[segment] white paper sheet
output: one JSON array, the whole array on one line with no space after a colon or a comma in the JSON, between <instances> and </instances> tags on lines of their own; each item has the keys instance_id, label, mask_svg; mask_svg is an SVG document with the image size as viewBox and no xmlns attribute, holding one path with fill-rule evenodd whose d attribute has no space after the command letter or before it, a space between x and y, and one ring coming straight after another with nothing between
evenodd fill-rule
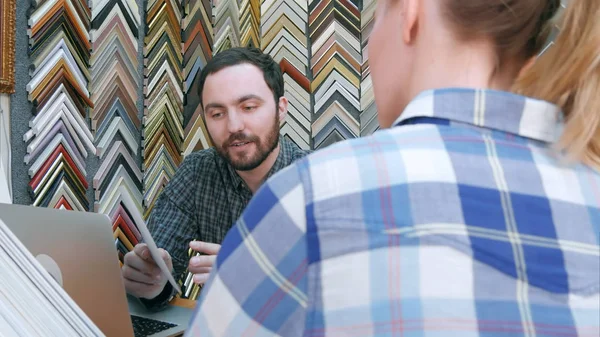
<instances>
[{"instance_id":1,"label":"white paper sheet","mask_svg":"<svg viewBox=\"0 0 600 337\"><path fill-rule=\"evenodd\" d=\"M136 209L135 205L126 198L122 200L127 208L132 210L131 213L133 220L137 226L143 238L144 243L146 243L154 260L173 287L179 293L181 293L181 289L172 275L166 264L162 258L154 241L149 231L146 226L145 222L137 212L132 211Z\"/></svg>"},{"instance_id":2,"label":"white paper sheet","mask_svg":"<svg viewBox=\"0 0 600 337\"><path fill-rule=\"evenodd\" d=\"M144 241L147 245L153 258L162 271L165 276L166 276L173 287L179 293L181 293L181 289L172 275L166 264L161 256L155 243L144 222L142 221L140 222L136 222L141 233Z\"/></svg>"},{"instance_id":3,"label":"white paper sheet","mask_svg":"<svg viewBox=\"0 0 600 337\"><path fill-rule=\"evenodd\" d=\"M10 106L10 96L7 94L0 94L0 203L12 204L12 192L11 169L11 155L10 132L10 114L9 110Z\"/></svg>"}]
</instances>

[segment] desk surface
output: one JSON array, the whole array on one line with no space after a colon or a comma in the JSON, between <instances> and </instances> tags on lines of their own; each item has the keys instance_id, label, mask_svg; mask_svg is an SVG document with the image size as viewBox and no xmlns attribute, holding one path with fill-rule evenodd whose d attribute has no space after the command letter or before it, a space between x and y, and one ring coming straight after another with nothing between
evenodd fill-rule
<instances>
[{"instance_id":1,"label":"desk surface","mask_svg":"<svg viewBox=\"0 0 600 337\"><path fill-rule=\"evenodd\" d=\"M175 298L169 302L172 305L186 308L193 309L196 307L197 301L193 300L186 299L180 298Z\"/></svg>"}]
</instances>

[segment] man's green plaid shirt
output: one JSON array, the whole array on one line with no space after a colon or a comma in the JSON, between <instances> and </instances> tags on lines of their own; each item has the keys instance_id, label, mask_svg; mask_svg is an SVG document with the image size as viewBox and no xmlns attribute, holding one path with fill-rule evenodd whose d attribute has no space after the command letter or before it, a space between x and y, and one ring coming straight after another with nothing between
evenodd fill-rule
<instances>
[{"instance_id":1,"label":"man's green plaid shirt","mask_svg":"<svg viewBox=\"0 0 600 337\"><path fill-rule=\"evenodd\" d=\"M220 244L228 231L239 217L252 197L252 193L234 169L212 148L193 153L186 157L169 183L162 192L155 204L148 222L148 227L158 247L167 250L172 257L174 268L173 275L177 280L187 268L189 242L195 239ZM300 149L292 142L280 136L280 152L268 176L272 175L308 153L307 151ZM172 293L171 287L167 286L164 292L153 301L143 301L147 306L159 310Z\"/></svg>"}]
</instances>

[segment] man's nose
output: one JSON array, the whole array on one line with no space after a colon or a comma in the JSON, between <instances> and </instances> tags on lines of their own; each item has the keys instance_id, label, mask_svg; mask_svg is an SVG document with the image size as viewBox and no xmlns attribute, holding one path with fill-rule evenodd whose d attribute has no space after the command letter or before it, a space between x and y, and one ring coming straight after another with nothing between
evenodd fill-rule
<instances>
[{"instance_id":1,"label":"man's nose","mask_svg":"<svg viewBox=\"0 0 600 337\"><path fill-rule=\"evenodd\" d=\"M233 111L228 113L228 131L231 133L236 133L242 131L244 128L244 124L243 117L237 111Z\"/></svg>"}]
</instances>

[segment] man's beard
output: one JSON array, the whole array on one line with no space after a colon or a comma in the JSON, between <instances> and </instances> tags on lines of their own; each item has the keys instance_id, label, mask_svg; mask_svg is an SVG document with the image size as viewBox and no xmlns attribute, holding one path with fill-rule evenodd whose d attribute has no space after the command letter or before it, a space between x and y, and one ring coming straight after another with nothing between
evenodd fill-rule
<instances>
[{"instance_id":1,"label":"man's beard","mask_svg":"<svg viewBox=\"0 0 600 337\"><path fill-rule=\"evenodd\" d=\"M215 146L218 153L237 171L249 171L254 169L261 165L274 150L278 146L279 136L279 117L277 114L271 129L264 140L264 143L257 135L248 135L241 133L232 134L221 146ZM235 156L238 158L233 158L228 150L233 142L241 142L251 142L255 145L256 149L252 155Z\"/></svg>"}]
</instances>

